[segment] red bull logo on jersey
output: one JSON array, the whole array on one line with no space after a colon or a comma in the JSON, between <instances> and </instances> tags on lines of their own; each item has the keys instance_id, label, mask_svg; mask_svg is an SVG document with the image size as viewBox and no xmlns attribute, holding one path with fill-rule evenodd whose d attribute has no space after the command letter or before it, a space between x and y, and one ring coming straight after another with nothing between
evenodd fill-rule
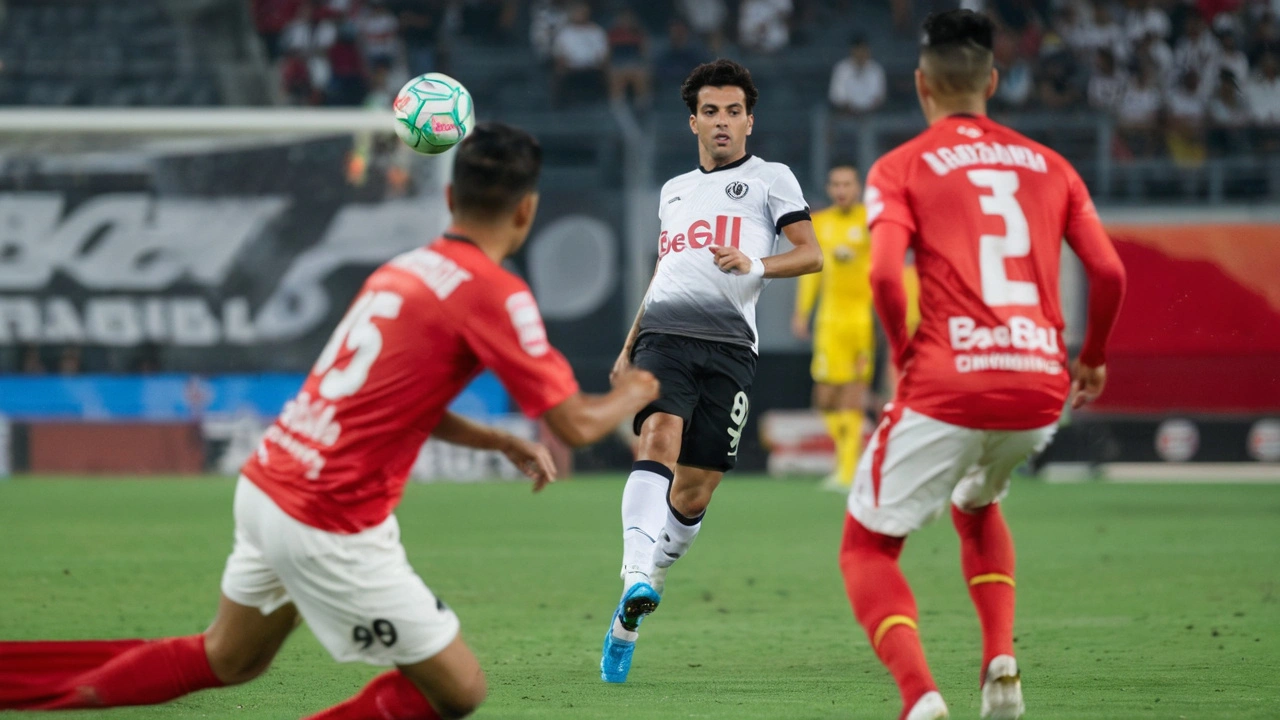
<instances>
[{"instance_id":1,"label":"red bull logo on jersey","mask_svg":"<svg viewBox=\"0 0 1280 720\"><path fill-rule=\"evenodd\" d=\"M1024 146L994 142L976 142L959 144L949 148L944 147L922 153L921 157L938 176L944 176L954 170L977 165L1020 167L1042 173L1047 173L1047 162L1042 154Z\"/></svg>"},{"instance_id":2,"label":"red bull logo on jersey","mask_svg":"<svg viewBox=\"0 0 1280 720\"><path fill-rule=\"evenodd\" d=\"M668 254L682 252L688 249L701 249L713 245L740 248L742 217L719 215L713 221L701 220L694 221L685 232L672 235L666 230L662 231L659 238L659 259Z\"/></svg>"},{"instance_id":3,"label":"red bull logo on jersey","mask_svg":"<svg viewBox=\"0 0 1280 720\"><path fill-rule=\"evenodd\" d=\"M1005 324L992 327L979 327L974 319L966 316L955 316L948 319L951 347L956 352L955 359L956 371L963 373L995 371L1059 374L1063 368L1058 358L1060 353L1056 328L1039 326L1029 318L1014 316Z\"/></svg>"},{"instance_id":4,"label":"red bull logo on jersey","mask_svg":"<svg viewBox=\"0 0 1280 720\"><path fill-rule=\"evenodd\" d=\"M1038 326L1033 320L1020 316L1011 317L1006 324L993 327L979 327L973 318L965 316L954 316L948 319L951 347L957 351L997 349L1015 349L1057 356L1060 352L1056 328Z\"/></svg>"}]
</instances>

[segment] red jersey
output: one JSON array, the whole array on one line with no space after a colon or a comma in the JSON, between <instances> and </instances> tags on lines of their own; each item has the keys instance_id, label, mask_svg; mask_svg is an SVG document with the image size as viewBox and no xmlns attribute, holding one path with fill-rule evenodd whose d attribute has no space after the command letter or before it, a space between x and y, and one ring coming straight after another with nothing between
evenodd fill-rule
<instances>
[{"instance_id":1,"label":"red jersey","mask_svg":"<svg viewBox=\"0 0 1280 720\"><path fill-rule=\"evenodd\" d=\"M1123 269L1101 225L1085 185L1071 166L1055 152L983 116L955 115L942 120L876 162L867 176L866 205L873 234L879 224L894 223L909 233L919 277L921 322L908 342L904 328L889 330L895 353L904 366L896 400L915 411L952 424L981 429L1029 430L1057 421L1070 388L1059 289L1060 248L1065 236L1088 269L1119 268L1121 293ZM1120 300L1118 292L1100 304L1091 296L1090 331L1081 360L1097 366Z\"/></svg>"},{"instance_id":2,"label":"red jersey","mask_svg":"<svg viewBox=\"0 0 1280 720\"><path fill-rule=\"evenodd\" d=\"M385 521L400 500L407 476L422 446L457 394L486 367L493 370L523 411L531 417L539 416L579 390L566 359L549 344L538 309L526 283L488 258L479 248L459 236L447 235L430 245L405 253L374 271L334 332L296 398L289 401L242 472L289 515L306 524L330 532L355 533Z\"/></svg>"}]
</instances>

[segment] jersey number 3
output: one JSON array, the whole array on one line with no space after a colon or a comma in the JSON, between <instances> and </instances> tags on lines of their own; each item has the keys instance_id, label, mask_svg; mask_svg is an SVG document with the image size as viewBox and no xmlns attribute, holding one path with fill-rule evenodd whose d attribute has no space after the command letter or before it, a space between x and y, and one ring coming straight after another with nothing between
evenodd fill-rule
<instances>
[{"instance_id":1,"label":"jersey number 3","mask_svg":"<svg viewBox=\"0 0 1280 720\"><path fill-rule=\"evenodd\" d=\"M1019 188L1019 178L1016 172L985 169L967 171L967 176L974 187L991 189L991 194L978 196L982 213L1002 218L1005 224L1005 235L982 235L979 240L979 257L983 300L989 307L1039 305L1038 287L1033 282L1009 280L1004 260L1030 256L1031 246L1028 223L1015 194Z\"/></svg>"},{"instance_id":2,"label":"jersey number 3","mask_svg":"<svg viewBox=\"0 0 1280 720\"><path fill-rule=\"evenodd\" d=\"M370 369L382 350L383 342L381 331L373 322L374 318L396 318L399 314L404 300L399 294L383 291L372 291L360 296L337 327L315 364L312 375L324 375L319 385L319 395L331 402L356 394L367 380ZM344 368L333 367L344 347L354 352L349 362Z\"/></svg>"}]
</instances>

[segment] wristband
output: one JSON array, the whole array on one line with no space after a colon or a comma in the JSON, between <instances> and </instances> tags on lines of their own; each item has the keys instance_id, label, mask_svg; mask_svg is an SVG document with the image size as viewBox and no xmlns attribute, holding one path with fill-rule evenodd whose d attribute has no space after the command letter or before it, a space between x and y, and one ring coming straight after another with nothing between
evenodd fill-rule
<instances>
[{"instance_id":1,"label":"wristband","mask_svg":"<svg viewBox=\"0 0 1280 720\"><path fill-rule=\"evenodd\" d=\"M762 259L758 258L752 258L751 263L751 267L747 274L748 277L757 278L763 278L765 274L765 267Z\"/></svg>"}]
</instances>

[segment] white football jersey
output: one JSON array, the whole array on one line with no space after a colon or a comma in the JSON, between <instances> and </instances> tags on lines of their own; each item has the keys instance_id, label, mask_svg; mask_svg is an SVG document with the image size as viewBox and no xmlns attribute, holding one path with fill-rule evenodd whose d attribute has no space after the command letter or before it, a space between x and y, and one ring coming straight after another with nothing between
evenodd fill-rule
<instances>
[{"instance_id":1,"label":"white football jersey","mask_svg":"<svg viewBox=\"0 0 1280 720\"><path fill-rule=\"evenodd\" d=\"M709 246L735 246L751 258L763 258L775 254L778 233L788 224L811 218L798 181L787 166L748 155L741 160L708 172L700 168L670 179L661 190L659 213L661 228L657 272L646 298L639 333L657 332L746 346L758 352L755 305L766 279L720 272Z\"/></svg>"}]
</instances>

